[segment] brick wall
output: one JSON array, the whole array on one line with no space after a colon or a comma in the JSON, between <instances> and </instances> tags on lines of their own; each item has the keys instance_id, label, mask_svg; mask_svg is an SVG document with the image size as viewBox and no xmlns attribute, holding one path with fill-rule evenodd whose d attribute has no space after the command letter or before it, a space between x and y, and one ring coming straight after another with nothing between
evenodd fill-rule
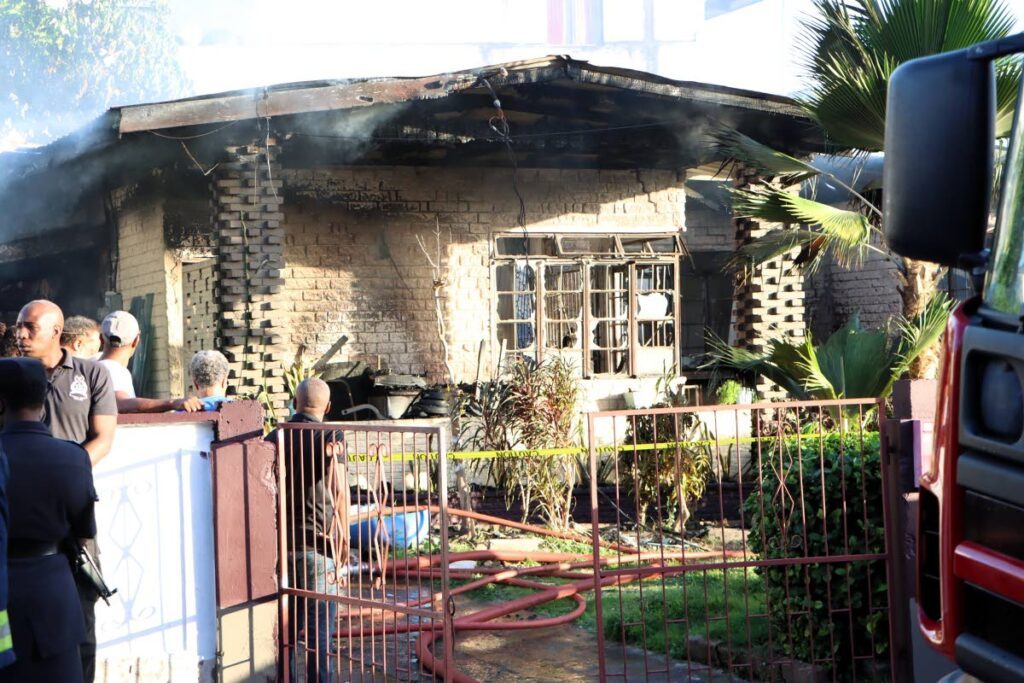
<instances>
[{"instance_id":1,"label":"brick wall","mask_svg":"<svg viewBox=\"0 0 1024 683\"><path fill-rule=\"evenodd\" d=\"M447 321L453 372L457 381L471 381L476 377L479 345L484 342L482 377L487 377L496 354L492 338L490 234L517 230L518 205L508 170L383 167L284 171L284 286L280 297L284 308L283 345L289 360L301 343L307 347L309 361L317 358L344 333L351 339L337 359L358 359L399 372L426 374L436 382L445 374L434 309L432 270L415 238L419 236L435 259L435 219L440 226L443 268L443 310ZM676 230L683 224L682 183L673 172L530 170L520 171L519 185L525 204L529 231ZM684 235L687 242L716 248L728 235Z\"/></svg>"},{"instance_id":2,"label":"brick wall","mask_svg":"<svg viewBox=\"0 0 1024 683\"><path fill-rule=\"evenodd\" d=\"M123 298L123 305L127 310L133 297L153 294L149 359L150 374L147 395L154 397L167 397L172 391L172 365L180 369L178 358L171 359L168 319L168 259L174 260L164 243L163 219L163 205L161 199L151 198L132 198L123 204L118 212L119 256L117 275L117 288Z\"/></svg>"},{"instance_id":3,"label":"brick wall","mask_svg":"<svg viewBox=\"0 0 1024 683\"><path fill-rule=\"evenodd\" d=\"M216 278L215 259L208 259L203 261L185 264L183 268L182 283L182 305L183 338L181 354L186 386L191 387L191 381L188 375L188 365L192 357L197 351L217 348L216 329L217 313L215 295Z\"/></svg>"},{"instance_id":4,"label":"brick wall","mask_svg":"<svg viewBox=\"0 0 1024 683\"><path fill-rule=\"evenodd\" d=\"M855 311L859 311L861 324L867 328L883 328L891 317L901 312L902 304L897 287L895 265L880 254L870 253L861 267L853 269L845 269L833 263L824 264L820 271L807 280L807 305L811 332L815 340L823 340L836 329L843 325Z\"/></svg>"},{"instance_id":5,"label":"brick wall","mask_svg":"<svg viewBox=\"0 0 1024 683\"><path fill-rule=\"evenodd\" d=\"M766 340L780 337L799 344L806 334L805 278L793 266L796 250L757 266L742 278L737 288L734 322L737 345L756 351L766 351ZM736 219L735 244L739 247L777 227L745 219ZM787 397L786 393L773 383L761 379L757 386L758 391L768 398L779 399ZM744 187L756 174L750 169L737 169L736 184Z\"/></svg>"},{"instance_id":6,"label":"brick wall","mask_svg":"<svg viewBox=\"0 0 1024 683\"><path fill-rule=\"evenodd\" d=\"M729 214L723 211L715 211L695 201L687 201L685 205L685 229L683 236L686 246L692 253L733 251L735 236L735 226Z\"/></svg>"},{"instance_id":7,"label":"brick wall","mask_svg":"<svg viewBox=\"0 0 1024 683\"><path fill-rule=\"evenodd\" d=\"M217 332L219 347L231 364L231 383L238 394L254 394L266 387L276 409L283 411L287 400L280 353L281 335L288 323L280 314L279 295L284 282L281 278L283 239L280 188L280 168L276 160L277 147L269 138L265 143L227 149L228 161L220 164L212 187L215 215L215 236L217 248L216 277Z\"/></svg>"}]
</instances>

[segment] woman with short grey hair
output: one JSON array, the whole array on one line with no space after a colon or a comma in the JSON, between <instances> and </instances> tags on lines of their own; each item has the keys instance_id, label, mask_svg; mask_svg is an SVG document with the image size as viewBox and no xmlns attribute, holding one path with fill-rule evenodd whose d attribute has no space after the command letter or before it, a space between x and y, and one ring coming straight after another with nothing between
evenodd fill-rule
<instances>
[{"instance_id":1,"label":"woman with short grey hair","mask_svg":"<svg viewBox=\"0 0 1024 683\"><path fill-rule=\"evenodd\" d=\"M216 350L202 350L194 354L190 362L189 369L193 385L198 397L203 404L203 411L212 411L217 410L222 402L232 400L226 396L230 366L225 356Z\"/></svg>"}]
</instances>

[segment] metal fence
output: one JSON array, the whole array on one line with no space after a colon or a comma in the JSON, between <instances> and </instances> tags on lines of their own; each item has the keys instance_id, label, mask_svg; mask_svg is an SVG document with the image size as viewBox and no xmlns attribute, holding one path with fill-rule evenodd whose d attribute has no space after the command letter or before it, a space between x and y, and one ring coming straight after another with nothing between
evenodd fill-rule
<instances>
[{"instance_id":1,"label":"metal fence","mask_svg":"<svg viewBox=\"0 0 1024 683\"><path fill-rule=\"evenodd\" d=\"M283 424L275 435L278 443L281 660L284 681L367 680L430 681L450 679L453 643L448 574L448 535L446 429L430 427L298 424Z\"/></svg>"},{"instance_id":2,"label":"metal fence","mask_svg":"<svg viewBox=\"0 0 1024 683\"><path fill-rule=\"evenodd\" d=\"M893 677L890 643L889 545L886 536L884 405L882 401L843 401L672 408L592 413L588 416L594 592L601 680L885 680ZM601 441L620 445L610 454L599 446Z\"/></svg>"}]
</instances>

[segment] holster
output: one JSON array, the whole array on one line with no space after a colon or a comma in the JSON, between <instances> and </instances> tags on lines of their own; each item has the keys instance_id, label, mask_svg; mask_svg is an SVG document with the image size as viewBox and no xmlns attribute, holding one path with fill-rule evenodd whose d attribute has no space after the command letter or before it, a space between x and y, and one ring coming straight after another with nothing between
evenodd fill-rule
<instances>
[{"instance_id":1,"label":"holster","mask_svg":"<svg viewBox=\"0 0 1024 683\"><path fill-rule=\"evenodd\" d=\"M76 539L66 539L65 544L73 570L78 578L87 586L93 589L99 598L103 599L105 603L109 605L109 598L118 590L109 588L103 577L98 564L85 545Z\"/></svg>"}]
</instances>

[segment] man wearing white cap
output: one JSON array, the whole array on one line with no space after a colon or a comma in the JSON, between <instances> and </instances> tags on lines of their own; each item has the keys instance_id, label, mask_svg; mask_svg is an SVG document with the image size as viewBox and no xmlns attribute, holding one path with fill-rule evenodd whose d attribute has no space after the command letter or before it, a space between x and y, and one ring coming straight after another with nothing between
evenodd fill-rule
<instances>
[{"instance_id":1,"label":"man wearing white cap","mask_svg":"<svg viewBox=\"0 0 1024 683\"><path fill-rule=\"evenodd\" d=\"M104 344L104 351L99 361L109 371L117 402L119 413L163 412L177 410L183 410L187 412L202 411L203 403L195 398L163 399L142 398L136 397L131 375L128 369L128 363L137 350L141 337L139 324L134 316L126 311L114 311L105 317L100 325Z\"/></svg>"}]
</instances>

